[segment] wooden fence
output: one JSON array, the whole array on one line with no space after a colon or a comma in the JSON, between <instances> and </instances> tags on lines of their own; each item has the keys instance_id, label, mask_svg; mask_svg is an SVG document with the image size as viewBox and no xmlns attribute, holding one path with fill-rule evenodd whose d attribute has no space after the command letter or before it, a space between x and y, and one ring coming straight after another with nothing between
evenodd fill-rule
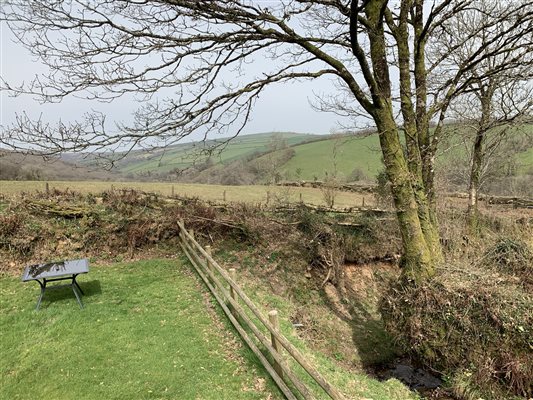
<instances>
[{"instance_id":1,"label":"wooden fence","mask_svg":"<svg viewBox=\"0 0 533 400\"><path fill-rule=\"evenodd\" d=\"M233 325L281 390L287 399L291 400L316 398L310 389L290 367L285 357L292 357L303 369L322 389L333 400L345 400L344 396L334 387L317 371L300 351L295 348L279 330L279 325L277 311L271 310L266 318L236 282L235 269L226 271L212 258L210 247L203 248L194 238L194 232L186 230L183 221L178 222L180 230L180 244L184 252ZM248 309L266 329L271 334L269 339L249 316L244 307ZM271 357L264 356L256 343L248 333L250 330ZM283 355L283 348L287 355Z\"/></svg>"}]
</instances>

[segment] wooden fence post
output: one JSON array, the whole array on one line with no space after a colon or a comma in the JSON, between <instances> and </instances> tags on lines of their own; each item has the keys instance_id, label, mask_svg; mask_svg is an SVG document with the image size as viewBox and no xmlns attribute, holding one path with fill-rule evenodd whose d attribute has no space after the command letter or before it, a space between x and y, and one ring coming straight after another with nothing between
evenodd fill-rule
<instances>
[{"instance_id":1,"label":"wooden fence post","mask_svg":"<svg viewBox=\"0 0 533 400\"><path fill-rule=\"evenodd\" d=\"M213 272L214 272L214 270L209 259L206 256L206 265L209 270ZM205 248L206 253L210 256L212 255L211 245L206 245Z\"/></svg>"},{"instance_id":2,"label":"wooden fence post","mask_svg":"<svg viewBox=\"0 0 533 400\"><path fill-rule=\"evenodd\" d=\"M224 190L223 193L223 201L226 202L226 190Z\"/></svg>"},{"instance_id":3,"label":"wooden fence post","mask_svg":"<svg viewBox=\"0 0 533 400\"><path fill-rule=\"evenodd\" d=\"M303 196L301 192L299 194L300 203L303 203Z\"/></svg>"},{"instance_id":4,"label":"wooden fence post","mask_svg":"<svg viewBox=\"0 0 533 400\"><path fill-rule=\"evenodd\" d=\"M267 194L266 199L266 204L268 205L270 201L270 191L267 191L266 196Z\"/></svg>"},{"instance_id":5,"label":"wooden fence post","mask_svg":"<svg viewBox=\"0 0 533 400\"><path fill-rule=\"evenodd\" d=\"M362 202L362 206L365 207L365 198L363 195Z\"/></svg>"},{"instance_id":6,"label":"wooden fence post","mask_svg":"<svg viewBox=\"0 0 533 400\"><path fill-rule=\"evenodd\" d=\"M231 278L235 283L237 278L236 273L236 269L234 268L230 268L229 270L229 274ZM232 299L236 302L238 302L238 299L237 294L231 285L230 286L230 295ZM238 314L234 312L233 307L232 306L231 309L235 317Z\"/></svg>"},{"instance_id":7,"label":"wooden fence post","mask_svg":"<svg viewBox=\"0 0 533 400\"><path fill-rule=\"evenodd\" d=\"M183 219L178 219L178 237L182 242L186 240L185 239L184 235L182 231L182 226L184 229L184 223Z\"/></svg>"},{"instance_id":8,"label":"wooden fence post","mask_svg":"<svg viewBox=\"0 0 533 400\"><path fill-rule=\"evenodd\" d=\"M46 194L48 195L50 190L49 189L49 184L50 183L46 182L45 187Z\"/></svg>"},{"instance_id":9,"label":"wooden fence post","mask_svg":"<svg viewBox=\"0 0 533 400\"><path fill-rule=\"evenodd\" d=\"M273 326L278 333L280 330L279 323L278 314L277 310L271 310L268 314L269 321ZM271 339L272 347L281 355L282 346L271 332ZM278 362L274 360L273 366L278 375L283 379L283 370Z\"/></svg>"},{"instance_id":10,"label":"wooden fence post","mask_svg":"<svg viewBox=\"0 0 533 400\"><path fill-rule=\"evenodd\" d=\"M171 197L174 197L175 196L175 192L174 185L172 185L171 190Z\"/></svg>"}]
</instances>

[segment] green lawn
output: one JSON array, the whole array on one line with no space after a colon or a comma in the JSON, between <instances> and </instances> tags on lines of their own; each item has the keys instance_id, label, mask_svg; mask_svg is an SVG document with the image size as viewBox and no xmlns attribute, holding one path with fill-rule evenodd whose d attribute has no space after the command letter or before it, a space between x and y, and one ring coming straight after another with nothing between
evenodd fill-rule
<instances>
[{"instance_id":1,"label":"green lawn","mask_svg":"<svg viewBox=\"0 0 533 400\"><path fill-rule=\"evenodd\" d=\"M37 283L23 283L16 277L0 276L0 399L217 399L282 399L281 395L251 351L246 348L217 307L213 307L211 297L192 272L187 263L180 260L151 260L105 266L91 266L90 274L80 277L80 285L87 294L83 297L85 308L80 310L70 288L48 291L39 311L34 310L39 289ZM343 369L327 356L310 350L304 342L295 336L294 329L286 316L291 315L289 304L286 300L254 290L253 298L263 306L267 303L281 310L282 331L332 382L353 399L397 400L418 399L416 395L394 379L380 382L361 373ZM305 382L316 388L308 377Z\"/></svg>"},{"instance_id":2,"label":"green lawn","mask_svg":"<svg viewBox=\"0 0 533 400\"><path fill-rule=\"evenodd\" d=\"M154 260L108 266L92 266L89 274L80 278L80 284L87 294L84 298L85 309L80 310L73 295L68 288L48 292L39 312L34 310L39 285L32 283L21 283L18 278L1 276L0 331L1 354L0 361L0 399L262 399L273 393L274 398L281 398L277 391L259 370L250 352L239 346L236 351L232 334L214 323L202 288L187 266L178 261Z\"/></svg>"}]
</instances>

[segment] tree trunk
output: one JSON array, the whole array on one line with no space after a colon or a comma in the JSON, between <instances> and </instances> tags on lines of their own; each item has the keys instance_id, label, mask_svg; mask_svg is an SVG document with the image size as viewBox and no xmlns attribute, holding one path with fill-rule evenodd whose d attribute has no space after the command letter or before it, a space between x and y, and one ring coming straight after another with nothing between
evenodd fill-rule
<instances>
[{"instance_id":1,"label":"tree trunk","mask_svg":"<svg viewBox=\"0 0 533 400\"><path fill-rule=\"evenodd\" d=\"M402 275L405 280L418 284L434 275L435 269L435 261L430 250L419 216L419 206L427 207L427 204L419 204L420 200L417 201L412 185L411 174L408 167L399 138L399 132L392 115L392 105L380 110L375 114L375 121L377 125L386 169L391 185L391 189L397 213L404 251L402 263Z\"/></svg>"},{"instance_id":2,"label":"tree trunk","mask_svg":"<svg viewBox=\"0 0 533 400\"><path fill-rule=\"evenodd\" d=\"M481 176L481 171L484 159L484 145L486 134L489 129L492 109L491 104L495 88L495 82L490 78L486 87L480 87L478 96L481 104L481 118L477 127L476 136L472 152L472 163L469 182L469 200L467 214L467 226L472 234L477 231L479 219L478 210L478 194Z\"/></svg>"},{"instance_id":3,"label":"tree trunk","mask_svg":"<svg viewBox=\"0 0 533 400\"><path fill-rule=\"evenodd\" d=\"M468 188L469 197L467 215L467 221L468 227L472 233L476 232L478 225L478 195L483 157L483 151L484 131L482 130L477 132L473 148L472 159L472 163L469 182L469 190Z\"/></svg>"},{"instance_id":4,"label":"tree trunk","mask_svg":"<svg viewBox=\"0 0 533 400\"><path fill-rule=\"evenodd\" d=\"M399 136L399 131L395 121L392 103L392 93L384 26L384 11L388 0L371 0L364 3L365 11L370 28L368 34L373 73L373 79L370 83L374 104L372 115L377 127L386 170L390 182L404 248L402 276L404 280L418 284L434 275L433 232L427 213L427 198L424 193L424 188L420 166L421 162L416 135L416 118L410 98L412 94L410 89L408 31L407 25L408 7L402 6L402 23L394 33L398 41L400 61L401 100L406 129L415 134L415 140L409 140L409 132L406 133L409 160L405 157Z\"/></svg>"},{"instance_id":5,"label":"tree trunk","mask_svg":"<svg viewBox=\"0 0 533 400\"><path fill-rule=\"evenodd\" d=\"M417 210L421 228L431 255L434 261L441 261L442 255L436 217L432 218L431 206L435 204L429 201L429 195L433 188L432 181L431 186L427 186L424 179L425 167L432 168L431 161L424 158L429 149L429 136L426 107L426 70L424 62L424 41L420 40L420 35L418 31L415 42L416 46L415 53L415 75L417 108L412 101L413 96L411 78L411 49L409 45L409 27L408 18L412 4L408 2L402 2L398 27L393 31L397 42L400 83L401 110L404 121L403 123L408 161L408 167L411 174L411 183L417 205Z\"/></svg>"}]
</instances>

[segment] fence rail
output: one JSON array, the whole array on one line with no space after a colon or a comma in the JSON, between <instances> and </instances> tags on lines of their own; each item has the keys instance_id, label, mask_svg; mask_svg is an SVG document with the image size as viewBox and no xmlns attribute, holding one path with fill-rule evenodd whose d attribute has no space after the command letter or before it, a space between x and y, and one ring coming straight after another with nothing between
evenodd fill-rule
<instances>
[{"instance_id":1,"label":"fence rail","mask_svg":"<svg viewBox=\"0 0 533 400\"><path fill-rule=\"evenodd\" d=\"M307 373L324 391L332 400L345 400L344 396L321 375L299 350L295 348L279 330L277 311L272 310L266 318L235 281L235 271L227 271L223 268L212 258L209 245L205 249L195 240L193 231L186 231L183 221L179 221L180 239L180 244L184 252L197 272L214 296L233 325L276 383L287 399L294 400L301 398L308 400L315 399L314 395L306 384L292 370L282 354L282 349L300 365ZM243 326L245 324L271 356L272 362L265 356ZM245 311L244 306L257 318L270 334L270 339L263 333Z\"/></svg>"}]
</instances>

